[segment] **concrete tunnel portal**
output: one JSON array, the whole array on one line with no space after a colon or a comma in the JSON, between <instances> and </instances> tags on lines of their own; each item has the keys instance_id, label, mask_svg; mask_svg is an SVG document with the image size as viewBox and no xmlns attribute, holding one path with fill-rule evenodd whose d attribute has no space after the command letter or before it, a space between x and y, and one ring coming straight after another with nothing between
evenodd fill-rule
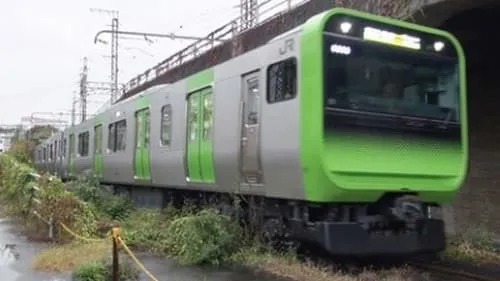
<instances>
[{"instance_id":1,"label":"concrete tunnel portal","mask_svg":"<svg viewBox=\"0 0 500 281\"><path fill-rule=\"evenodd\" d=\"M500 50L496 42L500 43L500 32L496 26L500 20L500 1L453 1L449 0L424 7L421 14L419 11L415 17L415 21L440 28L449 31L457 37L463 46L465 52L467 69L466 73L467 77L469 140L469 164L468 175L453 205L453 217L447 221L453 225L453 231L462 232L472 229L480 229L495 233L500 236Z\"/></svg>"}]
</instances>

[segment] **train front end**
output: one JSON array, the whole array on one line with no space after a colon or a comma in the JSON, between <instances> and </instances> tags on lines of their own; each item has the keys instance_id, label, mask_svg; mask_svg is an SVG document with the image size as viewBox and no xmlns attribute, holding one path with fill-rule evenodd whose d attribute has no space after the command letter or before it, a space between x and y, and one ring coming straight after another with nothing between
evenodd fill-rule
<instances>
[{"instance_id":1,"label":"train front end","mask_svg":"<svg viewBox=\"0 0 500 281\"><path fill-rule=\"evenodd\" d=\"M321 217L317 217L321 241L330 252L341 254L380 254L387 253L404 254L442 250L445 245L443 218L434 213L443 203L450 202L463 181L467 171L467 132L465 66L463 51L458 41L450 34L439 30L351 10L336 8L311 18L304 26L301 37L300 70L300 120L301 144L300 153L304 176L305 198L321 207Z\"/></svg>"}]
</instances>

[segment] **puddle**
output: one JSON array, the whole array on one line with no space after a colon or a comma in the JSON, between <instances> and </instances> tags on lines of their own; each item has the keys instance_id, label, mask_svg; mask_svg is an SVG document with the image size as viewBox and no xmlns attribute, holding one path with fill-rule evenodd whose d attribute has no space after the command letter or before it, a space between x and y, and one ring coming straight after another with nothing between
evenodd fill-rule
<instances>
[{"instance_id":1,"label":"puddle","mask_svg":"<svg viewBox=\"0 0 500 281\"><path fill-rule=\"evenodd\" d=\"M52 274L48 274L36 272L31 269L32 259L36 254L38 252L43 249L45 245L40 243L34 243L29 241L25 238L15 233L7 219L0 219L0 280L5 281L70 281L69 274L56 276Z\"/></svg>"},{"instance_id":2,"label":"puddle","mask_svg":"<svg viewBox=\"0 0 500 281\"><path fill-rule=\"evenodd\" d=\"M0 281L71 281L71 273L60 274L56 275L42 272L36 272L31 269L33 258L37 253L45 248L45 244L41 243L30 242L24 237L15 233L10 223L7 219L0 219ZM267 279L248 272L206 267L188 266L180 266L171 260L138 253L137 257L156 278L161 281L264 281L273 281L273 279ZM147 281L149 280L145 274L141 274L141 280Z\"/></svg>"}]
</instances>

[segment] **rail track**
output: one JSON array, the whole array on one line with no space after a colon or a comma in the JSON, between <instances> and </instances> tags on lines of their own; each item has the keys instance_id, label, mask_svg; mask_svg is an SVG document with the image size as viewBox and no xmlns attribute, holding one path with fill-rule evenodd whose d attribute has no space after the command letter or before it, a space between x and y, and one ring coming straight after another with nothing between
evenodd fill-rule
<instances>
[{"instance_id":1,"label":"rail track","mask_svg":"<svg viewBox=\"0 0 500 281\"><path fill-rule=\"evenodd\" d=\"M411 266L425 271L429 273L433 279L431 280L448 281L496 281L500 280L500 276L496 276L496 277L484 275L462 271L457 268L453 267L449 267L441 265L433 265L426 262L412 261L407 264Z\"/></svg>"}]
</instances>

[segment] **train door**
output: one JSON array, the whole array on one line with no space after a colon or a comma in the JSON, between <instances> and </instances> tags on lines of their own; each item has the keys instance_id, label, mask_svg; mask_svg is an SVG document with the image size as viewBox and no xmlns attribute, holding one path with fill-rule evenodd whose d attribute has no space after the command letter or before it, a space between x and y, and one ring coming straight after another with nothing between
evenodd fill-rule
<instances>
[{"instance_id":1,"label":"train door","mask_svg":"<svg viewBox=\"0 0 500 281\"><path fill-rule=\"evenodd\" d=\"M135 142L134 173L134 178L137 180L151 180L150 163L150 112L149 108L145 108L135 112Z\"/></svg>"},{"instance_id":2,"label":"train door","mask_svg":"<svg viewBox=\"0 0 500 281\"><path fill-rule=\"evenodd\" d=\"M60 145L58 140L57 138L54 142L54 174L57 176L59 176L59 169L60 165L59 160L60 155L59 150L59 145Z\"/></svg>"},{"instance_id":3,"label":"train door","mask_svg":"<svg viewBox=\"0 0 500 281\"><path fill-rule=\"evenodd\" d=\"M69 176L74 176L75 174L75 138L74 133L71 133L69 136L69 144L68 163L68 170Z\"/></svg>"},{"instance_id":4,"label":"train door","mask_svg":"<svg viewBox=\"0 0 500 281\"><path fill-rule=\"evenodd\" d=\"M189 180L194 182L215 183L215 178L213 158L213 111L212 88L205 88L193 93L188 96L188 105L187 114L188 118L186 147L187 155L187 176Z\"/></svg>"},{"instance_id":5,"label":"train door","mask_svg":"<svg viewBox=\"0 0 500 281\"><path fill-rule=\"evenodd\" d=\"M103 176L103 165L102 144L103 128L102 124L100 124L94 127L94 144L93 163L93 167L94 175L101 177Z\"/></svg>"},{"instance_id":6,"label":"train door","mask_svg":"<svg viewBox=\"0 0 500 281\"><path fill-rule=\"evenodd\" d=\"M262 171L260 159L260 95L259 72L253 72L242 77L242 121L240 154L240 171L243 184L262 184Z\"/></svg>"}]
</instances>

